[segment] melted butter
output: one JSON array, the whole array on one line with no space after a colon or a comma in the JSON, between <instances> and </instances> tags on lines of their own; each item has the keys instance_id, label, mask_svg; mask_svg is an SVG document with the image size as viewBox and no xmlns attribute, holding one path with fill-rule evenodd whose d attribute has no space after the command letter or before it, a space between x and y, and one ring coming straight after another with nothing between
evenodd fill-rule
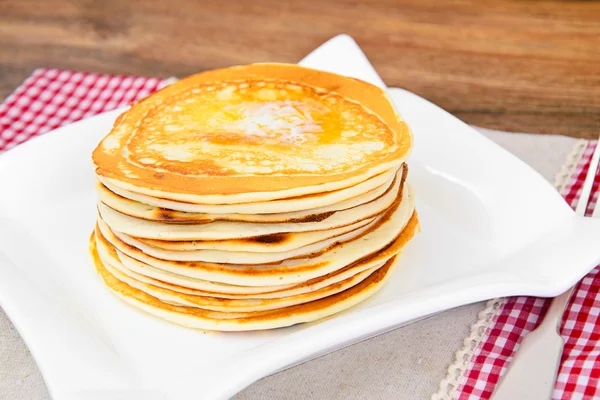
<instances>
[{"instance_id":1,"label":"melted butter","mask_svg":"<svg viewBox=\"0 0 600 400\"><path fill-rule=\"evenodd\" d=\"M221 145L236 145L240 144L283 147L302 145L308 142L319 144L335 142L340 138L342 129L340 115L335 108L326 102L316 93L305 90L300 92L297 88L275 87L254 87L246 84L246 88L230 86L189 99L184 103L169 107L165 110L172 116L168 124L164 126L164 131L185 135L189 139Z\"/></svg>"}]
</instances>

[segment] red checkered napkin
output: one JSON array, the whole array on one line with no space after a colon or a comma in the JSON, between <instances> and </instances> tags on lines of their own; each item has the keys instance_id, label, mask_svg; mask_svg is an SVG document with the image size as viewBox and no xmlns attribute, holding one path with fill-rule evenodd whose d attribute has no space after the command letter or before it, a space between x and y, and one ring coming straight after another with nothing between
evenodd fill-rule
<instances>
[{"instance_id":1,"label":"red checkered napkin","mask_svg":"<svg viewBox=\"0 0 600 400\"><path fill-rule=\"evenodd\" d=\"M0 151L9 149L33 137L78 120L120 107L126 106L156 90L164 81L158 78L121 76L52 69L36 69L0 106Z\"/></svg>"},{"instance_id":2,"label":"red checkered napkin","mask_svg":"<svg viewBox=\"0 0 600 400\"><path fill-rule=\"evenodd\" d=\"M561 333L565 340L565 345L558 377L552 399L600 399L600 265L587 275L578 285L563 316ZM541 322L550 302L548 299L528 297L513 297L500 300L499 305L489 323L480 342L474 351L453 398L462 400L489 399L502 375L504 374L523 338ZM592 154L597 142L588 142L562 193L569 204L575 208L581 192ZM592 197L587 211L590 215L598 198L600 180L597 176L593 186Z\"/></svg>"},{"instance_id":3,"label":"red checkered napkin","mask_svg":"<svg viewBox=\"0 0 600 400\"><path fill-rule=\"evenodd\" d=\"M157 78L118 76L51 69L38 69L12 94L0 106L0 151L9 149L35 136L80 119L127 105L146 96L166 82ZM558 381L553 398L558 399L582 399L600 396L600 319L600 269L596 268L580 284L565 316L562 332L567 339ZM459 399L477 399L489 397L524 335L536 326L547 307L548 302L544 299L523 297L502 300L472 357L454 398ZM563 193L568 202L575 207L596 142L589 142ZM588 212L592 209L598 197L600 180L593 185L593 196Z\"/></svg>"}]
</instances>

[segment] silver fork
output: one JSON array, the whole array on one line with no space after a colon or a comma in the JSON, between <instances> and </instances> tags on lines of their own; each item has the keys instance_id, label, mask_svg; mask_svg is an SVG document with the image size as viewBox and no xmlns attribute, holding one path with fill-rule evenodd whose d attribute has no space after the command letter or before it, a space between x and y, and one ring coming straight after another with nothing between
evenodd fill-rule
<instances>
[{"instance_id":1,"label":"silver fork","mask_svg":"<svg viewBox=\"0 0 600 400\"><path fill-rule=\"evenodd\" d=\"M524 338L503 378L502 378L491 399L496 400L514 400L518 399L537 400L546 400L551 399L563 350L564 341L559 332L561 319L573 291L573 287L553 300L541 324ZM576 210L576 215L584 216L587 208L600 157L600 140L592 157ZM600 207L597 203L593 213L593 217L600 216Z\"/></svg>"}]
</instances>

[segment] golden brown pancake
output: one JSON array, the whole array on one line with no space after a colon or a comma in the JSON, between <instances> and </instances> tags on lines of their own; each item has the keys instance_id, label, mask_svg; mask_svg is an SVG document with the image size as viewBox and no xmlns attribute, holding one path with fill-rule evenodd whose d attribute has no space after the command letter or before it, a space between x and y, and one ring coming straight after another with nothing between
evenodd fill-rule
<instances>
[{"instance_id":1,"label":"golden brown pancake","mask_svg":"<svg viewBox=\"0 0 600 400\"><path fill-rule=\"evenodd\" d=\"M396 187L389 195L355 208L340 211L321 221L301 223L276 223L270 224L227 221L216 221L204 224L168 224L140 219L126 215L111 208L102 203L98 203L98 210L100 217L113 231L120 232L132 237L139 237L150 239L177 241L209 241L263 237L278 234L290 234L323 231L341 228L378 217L400 200L406 194L403 187Z\"/></svg>"},{"instance_id":2,"label":"golden brown pancake","mask_svg":"<svg viewBox=\"0 0 600 400\"><path fill-rule=\"evenodd\" d=\"M351 225L352 229L330 238L318 240L311 240L313 243L290 250L275 252L253 252L222 250L206 250L176 251L153 247L130 236L115 231L111 232L123 242L139 249L150 256L176 261L200 261L239 264L268 264L290 259L317 255L325 251L332 246L338 243L344 243L355 239L375 228L379 218L375 218L366 222L362 221L357 224ZM290 233L287 235L310 236L321 236L330 231L319 231L315 232ZM111 229L99 218L98 222L102 229Z\"/></svg>"},{"instance_id":3,"label":"golden brown pancake","mask_svg":"<svg viewBox=\"0 0 600 400\"><path fill-rule=\"evenodd\" d=\"M147 255L140 250L121 241L109 231L101 232L103 237L117 249L122 262L126 266L137 263L142 269L147 265L176 274L204 280L242 286L271 286L298 283L335 271L372 254L377 254L383 249L387 249L394 254L398 253L401 249L414 235L418 230L418 219L413 211L414 205L408 204L392 213L378 228L356 239L346 243L335 245L316 257L291 259L276 263L260 265L225 264L204 262L174 261L160 259Z\"/></svg>"},{"instance_id":4,"label":"golden brown pancake","mask_svg":"<svg viewBox=\"0 0 600 400\"><path fill-rule=\"evenodd\" d=\"M356 285L365 279L383 265L382 263L338 282L319 289L292 296L267 299L252 298L238 299L229 299L220 297L183 293L165 287L154 282L149 283L145 276L133 273L119 265L107 263L100 257L105 268L114 276L121 281L150 295L170 304L224 312L251 312L277 309L305 303L333 295Z\"/></svg>"},{"instance_id":5,"label":"golden brown pancake","mask_svg":"<svg viewBox=\"0 0 600 400\"><path fill-rule=\"evenodd\" d=\"M272 200L325 192L346 188L401 165L410 151L412 140L408 127L399 116L384 91L371 84L339 75L288 64L254 64L205 72L181 80L141 101L119 117L110 133L93 152L96 173L103 181L130 191L156 197L200 204L230 204Z\"/></svg>"},{"instance_id":6,"label":"golden brown pancake","mask_svg":"<svg viewBox=\"0 0 600 400\"><path fill-rule=\"evenodd\" d=\"M100 258L104 265L109 264L125 274L140 281L176 292L189 295L229 299L276 299L301 295L322 289L328 286L336 284L365 271L379 268L394 255L391 255L387 258L379 256L366 259L362 262L358 262L323 276L319 277L294 285L287 285L267 287L243 287L209 282L163 272L147 265L143 268L129 269L122 264L115 248L110 245L99 233L95 232L96 247ZM213 291L225 288L225 293ZM197 288L208 288L211 290L203 290Z\"/></svg>"},{"instance_id":7,"label":"golden brown pancake","mask_svg":"<svg viewBox=\"0 0 600 400\"><path fill-rule=\"evenodd\" d=\"M224 331L240 331L270 329L312 321L340 312L366 299L380 289L397 261L392 259L361 282L342 292L311 302L273 310L250 312L225 312L213 311L195 307L186 307L169 304L154 297L121 281L109 272L99 258L94 239L90 238L90 249L97 271L109 289L125 302L152 315L189 328Z\"/></svg>"},{"instance_id":8,"label":"golden brown pancake","mask_svg":"<svg viewBox=\"0 0 600 400\"><path fill-rule=\"evenodd\" d=\"M397 173L397 167L391 169L373 177L367 179L353 186L335 190L274 200L231 204L201 204L171 200L163 198L154 197L126 190L110 183L103 177L97 176L98 180L111 191L125 198L157 207L193 213L225 214L229 213L246 214L277 214L298 211L304 211L312 209L329 207L333 210L338 210L341 202L349 200L375 190L385 190L389 187Z\"/></svg>"},{"instance_id":9,"label":"golden brown pancake","mask_svg":"<svg viewBox=\"0 0 600 400\"><path fill-rule=\"evenodd\" d=\"M267 205L271 213L265 214L187 212L154 206L122 196L113 192L100 182L96 183L99 201L112 209L128 216L151 221L174 224L201 224L219 221L266 223L297 223L320 222L330 217L337 212L356 208L368 203L379 200L385 196L389 201L388 207L395 197L395 193L404 183L406 177L407 167L400 168L388 186L388 182L374 189L355 197L326 206L322 207L292 212L273 213L274 209L274 201ZM249 208L257 204L243 204ZM153 199L158 203L158 199Z\"/></svg>"},{"instance_id":10,"label":"golden brown pancake","mask_svg":"<svg viewBox=\"0 0 600 400\"><path fill-rule=\"evenodd\" d=\"M177 241L158 240L135 237L131 238L148 246L169 251L182 252L205 250L213 250L235 252L244 252L267 253L287 251L296 249L336 237L352 231L374 222L377 217L373 217L356 223L351 225L320 231L296 232L291 232L257 236L237 239L213 240ZM127 243L131 244L126 240L121 237Z\"/></svg>"},{"instance_id":11,"label":"golden brown pancake","mask_svg":"<svg viewBox=\"0 0 600 400\"><path fill-rule=\"evenodd\" d=\"M372 219L367 219L354 224L327 230L307 232L291 232L257 236L238 239L216 240L175 241L150 239L137 237L131 237L147 246L170 251L182 251L215 250L235 252L251 252L266 253L287 251L295 249L335 237L359 228L372 221ZM385 196L397 195L397 190L403 191L406 172L405 168L401 180L395 183L399 188L395 186L386 192ZM361 206L344 208L347 210L354 211L350 216L355 218L362 213ZM126 243L130 243L121 237ZM317 220L312 222L321 222ZM401 197L403 192L400 192Z\"/></svg>"}]
</instances>

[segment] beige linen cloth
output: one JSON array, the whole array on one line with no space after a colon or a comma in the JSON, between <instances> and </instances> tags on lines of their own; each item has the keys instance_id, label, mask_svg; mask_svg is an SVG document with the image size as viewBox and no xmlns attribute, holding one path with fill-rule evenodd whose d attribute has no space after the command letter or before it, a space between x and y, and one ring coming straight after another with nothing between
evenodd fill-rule
<instances>
[{"instance_id":1,"label":"beige linen cloth","mask_svg":"<svg viewBox=\"0 0 600 400\"><path fill-rule=\"evenodd\" d=\"M463 347L463 343L471 331L471 325L477 321L478 315L485 307L485 303L478 303L450 310L413 323L288 369L258 381L233 398L237 400L349 399L428 399L439 390L440 382L445 378L449 365L453 363L456 352ZM0 400L38 400L50 398L40 373L26 346L9 320L0 308ZM574 139L558 136L515 134L479 129L483 134L525 161L551 182L565 161L575 143Z\"/></svg>"}]
</instances>

